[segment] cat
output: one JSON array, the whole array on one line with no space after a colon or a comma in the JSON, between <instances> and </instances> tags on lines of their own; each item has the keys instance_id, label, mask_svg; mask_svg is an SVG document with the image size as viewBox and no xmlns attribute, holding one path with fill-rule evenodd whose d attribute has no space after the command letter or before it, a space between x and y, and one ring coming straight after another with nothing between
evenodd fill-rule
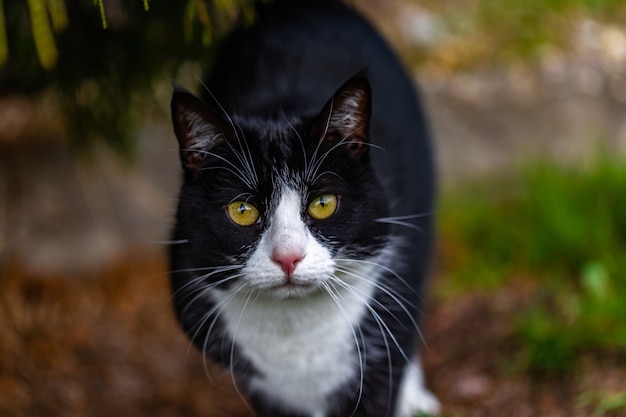
<instances>
[{"instance_id":1,"label":"cat","mask_svg":"<svg viewBox=\"0 0 626 417\"><path fill-rule=\"evenodd\" d=\"M178 321L193 343L206 355L228 370L256 413L262 417L410 417L420 412L435 413L440 409L437 400L425 387L418 357L419 321L433 238L434 171L428 130L415 88L392 50L362 16L339 1L322 0L280 1L259 5L254 25L237 29L224 40L207 77L202 99L175 85L171 105L174 130L179 143L183 176L170 255L172 292Z\"/></svg>"}]
</instances>

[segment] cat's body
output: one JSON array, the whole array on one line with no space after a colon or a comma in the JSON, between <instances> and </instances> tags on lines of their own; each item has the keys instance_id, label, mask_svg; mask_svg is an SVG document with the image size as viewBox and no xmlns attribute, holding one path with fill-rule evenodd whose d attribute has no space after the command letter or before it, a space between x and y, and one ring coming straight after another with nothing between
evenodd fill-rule
<instances>
[{"instance_id":1,"label":"cat's body","mask_svg":"<svg viewBox=\"0 0 626 417\"><path fill-rule=\"evenodd\" d=\"M205 354L232 371L237 382L261 417L409 416L418 411L436 411L437 401L425 390L416 356L421 298L431 250L433 189L432 157L426 128L412 84L387 46L363 19L337 1L279 1L268 9L262 8L254 27L236 32L224 44L207 81L206 105L185 90L177 89L171 102L185 176L180 198L171 256L173 293L178 317L189 337Z\"/></svg>"}]
</instances>

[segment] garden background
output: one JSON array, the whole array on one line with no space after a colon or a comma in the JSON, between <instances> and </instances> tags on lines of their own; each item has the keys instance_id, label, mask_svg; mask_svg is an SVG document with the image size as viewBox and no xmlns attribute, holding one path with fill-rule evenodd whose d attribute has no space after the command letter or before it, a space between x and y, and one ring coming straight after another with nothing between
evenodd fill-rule
<instances>
[{"instance_id":1,"label":"garden background","mask_svg":"<svg viewBox=\"0 0 626 417\"><path fill-rule=\"evenodd\" d=\"M626 178L626 7L621 0L356 0L351 2L372 20L401 55L421 89L437 149L440 197L437 212L438 240L428 307L424 312L425 336L424 359L429 384L443 403L445 416L626 416ZM194 90L220 36L235 22L253 20L249 1L219 0L156 1L0 0L0 348L0 416L247 416L251 415L230 386L230 378L202 360L176 326L170 306L165 255L180 177L177 147L168 115L172 79Z\"/></svg>"}]
</instances>

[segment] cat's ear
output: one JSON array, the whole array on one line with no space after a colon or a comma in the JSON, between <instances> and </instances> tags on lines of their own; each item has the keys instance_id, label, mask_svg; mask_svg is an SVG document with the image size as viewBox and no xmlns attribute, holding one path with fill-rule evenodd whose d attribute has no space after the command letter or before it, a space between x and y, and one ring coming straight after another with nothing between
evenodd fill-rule
<instances>
[{"instance_id":1,"label":"cat's ear","mask_svg":"<svg viewBox=\"0 0 626 417\"><path fill-rule=\"evenodd\" d=\"M366 154L369 148L370 134L369 129L371 113L371 90L369 81L365 72L360 72L354 76L341 86L325 106L315 122L313 134L325 141L337 143L344 142L351 156L357 158Z\"/></svg>"},{"instance_id":2,"label":"cat's ear","mask_svg":"<svg viewBox=\"0 0 626 417\"><path fill-rule=\"evenodd\" d=\"M174 91L171 102L171 112L174 129L179 145L181 162L185 170L194 171L199 171L205 158L210 150L223 141L228 129L217 115L200 99L182 87L174 85Z\"/></svg>"}]
</instances>

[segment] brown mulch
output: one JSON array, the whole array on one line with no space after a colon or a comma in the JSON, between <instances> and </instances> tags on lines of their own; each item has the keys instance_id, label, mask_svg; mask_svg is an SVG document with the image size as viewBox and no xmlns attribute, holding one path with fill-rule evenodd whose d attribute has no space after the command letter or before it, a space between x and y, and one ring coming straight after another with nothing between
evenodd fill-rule
<instances>
[{"instance_id":1,"label":"brown mulch","mask_svg":"<svg viewBox=\"0 0 626 417\"><path fill-rule=\"evenodd\" d=\"M199 416L253 416L231 386L230 377L210 365L206 365L178 328L173 317L168 291L166 267L162 260L137 256L122 261L106 270L78 279L52 275L30 274L16 266L0 265L0 416L14 417L85 416ZM603 386L609 389L624 389L624 371L593 360L581 375L564 378L534 378L514 371L517 358L515 342L511 336L511 317L523 308L532 294L521 285L489 294L464 295L444 303L436 303L429 309L426 330L427 345L424 361L430 385L442 401L447 416L487 417L520 416L569 417L594 415L591 407L581 405L581 393Z\"/></svg>"}]
</instances>

